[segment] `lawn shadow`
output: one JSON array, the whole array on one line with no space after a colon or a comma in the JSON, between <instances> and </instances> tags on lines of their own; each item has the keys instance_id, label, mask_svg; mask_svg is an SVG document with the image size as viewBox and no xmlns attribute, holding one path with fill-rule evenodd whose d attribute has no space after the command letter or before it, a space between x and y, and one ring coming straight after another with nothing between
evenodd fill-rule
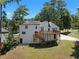
<instances>
[{"instance_id":1,"label":"lawn shadow","mask_svg":"<svg viewBox=\"0 0 79 59\"><path fill-rule=\"evenodd\" d=\"M58 46L57 42L51 42L53 41L49 42L46 44L29 44L30 47L39 48L48 48Z\"/></svg>"},{"instance_id":2,"label":"lawn shadow","mask_svg":"<svg viewBox=\"0 0 79 59\"><path fill-rule=\"evenodd\" d=\"M13 45L9 46L5 44L4 45L2 49L0 49L0 55L4 55L11 50L15 49L17 46L13 46L15 45L11 46Z\"/></svg>"},{"instance_id":3,"label":"lawn shadow","mask_svg":"<svg viewBox=\"0 0 79 59\"><path fill-rule=\"evenodd\" d=\"M71 48L75 50L74 51L71 56L76 57L74 58L79 59L79 41L76 41L75 43L75 47Z\"/></svg>"},{"instance_id":4,"label":"lawn shadow","mask_svg":"<svg viewBox=\"0 0 79 59\"><path fill-rule=\"evenodd\" d=\"M72 32L63 32L60 34L67 35L71 33Z\"/></svg>"}]
</instances>

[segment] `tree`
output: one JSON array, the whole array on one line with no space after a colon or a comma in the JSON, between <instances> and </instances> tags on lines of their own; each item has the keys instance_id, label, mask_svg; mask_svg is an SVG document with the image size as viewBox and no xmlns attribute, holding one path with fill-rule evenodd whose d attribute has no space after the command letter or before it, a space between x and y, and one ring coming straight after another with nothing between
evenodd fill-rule
<instances>
[{"instance_id":1,"label":"tree","mask_svg":"<svg viewBox=\"0 0 79 59\"><path fill-rule=\"evenodd\" d=\"M12 19L18 21L19 24L22 24L24 20L24 17L28 15L28 11L27 13L28 9L23 5L20 5L16 10L15 12L14 10L14 14Z\"/></svg>"},{"instance_id":2,"label":"tree","mask_svg":"<svg viewBox=\"0 0 79 59\"><path fill-rule=\"evenodd\" d=\"M2 14L3 10L2 12L3 5L5 8L6 4L13 2L17 2L18 4L20 0L0 0L0 32L1 34L1 30L2 24L1 26L2 20Z\"/></svg>"},{"instance_id":3,"label":"tree","mask_svg":"<svg viewBox=\"0 0 79 59\"><path fill-rule=\"evenodd\" d=\"M2 19L2 26L6 28L8 28L8 24L9 20L8 21L7 15L5 11L3 11L2 15L3 13L2 17L3 21Z\"/></svg>"},{"instance_id":4,"label":"tree","mask_svg":"<svg viewBox=\"0 0 79 59\"><path fill-rule=\"evenodd\" d=\"M0 34L1 34L2 22L3 13L2 15L3 11L4 10L2 10L4 6L5 8L6 4L13 2L15 2L19 3L20 0L0 0ZM4 42L4 47L0 50L0 54L5 53L7 49L10 50L9 48L10 46L5 44ZM9 35L9 37L11 36L10 35L13 36L13 34L10 34L11 33L13 32L9 31ZM14 38L9 38L11 39L12 40ZM7 40L10 41L9 39ZM9 28L9 30L10 30L10 29Z\"/></svg>"},{"instance_id":5,"label":"tree","mask_svg":"<svg viewBox=\"0 0 79 59\"><path fill-rule=\"evenodd\" d=\"M73 28L78 29L79 29L79 9L78 7L77 12L75 15L72 15L73 21L73 25L74 23Z\"/></svg>"},{"instance_id":6,"label":"tree","mask_svg":"<svg viewBox=\"0 0 79 59\"><path fill-rule=\"evenodd\" d=\"M71 16L68 10L66 9L64 9L63 13L64 13L62 17L63 17L63 25L64 29L70 29L71 27Z\"/></svg>"},{"instance_id":7,"label":"tree","mask_svg":"<svg viewBox=\"0 0 79 59\"><path fill-rule=\"evenodd\" d=\"M43 20L50 21L50 12L49 14L50 5L47 1L44 5L43 9L41 11L37 16L36 14L36 20L37 18L41 20L39 21L45 21Z\"/></svg>"},{"instance_id":8,"label":"tree","mask_svg":"<svg viewBox=\"0 0 79 59\"><path fill-rule=\"evenodd\" d=\"M79 8L77 8L78 13L77 11L78 15L79 13Z\"/></svg>"},{"instance_id":9,"label":"tree","mask_svg":"<svg viewBox=\"0 0 79 59\"><path fill-rule=\"evenodd\" d=\"M53 21L54 23L54 20L58 17L54 17L56 16L56 11L53 5L53 8L50 2L47 2L45 3L43 8L39 14L35 16L35 19L39 18L38 19L40 18L40 20L45 21Z\"/></svg>"},{"instance_id":10,"label":"tree","mask_svg":"<svg viewBox=\"0 0 79 59\"><path fill-rule=\"evenodd\" d=\"M17 33L19 30L19 25L21 25L24 21L24 17L28 15L28 11L27 13L28 9L23 5L20 5L14 12L13 19L12 17L11 25L13 33Z\"/></svg>"},{"instance_id":11,"label":"tree","mask_svg":"<svg viewBox=\"0 0 79 59\"><path fill-rule=\"evenodd\" d=\"M64 0L50 0L50 2L47 2L45 3L43 8L40 13L35 16L35 20L39 20L42 21L40 20L46 21L50 21L54 23L60 27L60 29L61 29L65 28L63 26L64 22L63 24L64 18L63 17L65 13L69 13L67 12L64 13L65 9L68 10L65 8L66 4ZM70 21L69 22L70 24Z\"/></svg>"}]
</instances>

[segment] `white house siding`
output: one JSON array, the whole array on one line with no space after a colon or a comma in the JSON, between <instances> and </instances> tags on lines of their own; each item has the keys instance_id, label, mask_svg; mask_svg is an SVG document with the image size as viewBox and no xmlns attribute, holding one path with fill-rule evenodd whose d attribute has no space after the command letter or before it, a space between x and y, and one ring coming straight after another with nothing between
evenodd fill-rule
<instances>
[{"instance_id":1,"label":"white house siding","mask_svg":"<svg viewBox=\"0 0 79 59\"><path fill-rule=\"evenodd\" d=\"M54 35L47 35L47 34L43 36L46 42L47 41L51 41L55 40L54 37ZM59 37L59 35L56 35L57 40Z\"/></svg>"},{"instance_id":2,"label":"white house siding","mask_svg":"<svg viewBox=\"0 0 79 59\"><path fill-rule=\"evenodd\" d=\"M40 27L44 27L44 31L48 31L48 27L49 29L48 25L48 21L43 21L45 22L41 22ZM51 22L49 22L49 23L51 27L50 26L50 31L52 31L52 29L55 29L59 31L59 27L54 24Z\"/></svg>"},{"instance_id":3,"label":"white house siding","mask_svg":"<svg viewBox=\"0 0 79 59\"><path fill-rule=\"evenodd\" d=\"M2 44L4 42L6 38L5 38L4 34L0 34L1 42Z\"/></svg>"},{"instance_id":4,"label":"white house siding","mask_svg":"<svg viewBox=\"0 0 79 59\"><path fill-rule=\"evenodd\" d=\"M51 22L49 22L51 26L51 30L52 28L55 29L59 30L59 27L58 26Z\"/></svg>"},{"instance_id":5,"label":"white house siding","mask_svg":"<svg viewBox=\"0 0 79 59\"><path fill-rule=\"evenodd\" d=\"M38 32L41 31L41 27L44 27L44 31L48 31L48 29L49 27L48 27L48 21L44 21L44 22L39 22L40 24L39 25L37 24L32 25L34 23L30 24L27 22L25 24L22 25L20 25L20 38L22 38L23 40L22 42L23 44L26 44L26 43L33 43L33 35L35 33L35 31L38 31ZM51 40L56 40L54 39L54 35L46 35L45 33L44 38L45 38L45 41L51 41ZM50 27L50 31L52 31L52 29L57 29L59 31L59 27L52 23L51 22L49 22L50 23L51 27ZM57 34L57 39L59 39L59 34ZM25 26L28 26L28 28L26 29ZM25 34L22 34L22 32L25 32ZM36 26L37 26L37 29L36 29ZM27 23L28 23L28 24ZM29 25L28 25L29 24Z\"/></svg>"},{"instance_id":6,"label":"white house siding","mask_svg":"<svg viewBox=\"0 0 79 59\"><path fill-rule=\"evenodd\" d=\"M57 39L60 39L60 34L57 34Z\"/></svg>"},{"instance_id":7,"label":"white house siding","mask_svg":"<svg viewBox=\"0 0 79 59\"><path fill-rule=\"evenodd\" d=\"M20 28L20 38L24 39L23 40L24 45L25 44L28 43L32 43L33 41L33 34L36 32L34 31L39 31L40 30L40 26L39 25L28 25L28 26L27 30L24 25L21 25ZM26 34L22 34L23 30L25 33ZM36 27L37 26L37 29L35 29Z\"/></svg>"},{"instance_id":8,"label":"white house siding","mask_svg":"<svg viewBox=\"0 0 79 59\"><path fill-rule=\"evenodd\" d=\"M45 34L44 37L45 41L51 41L52 39L51 40L51 35L49 35Z\"/></svg>"},{"instance_id":9,"label":"white house siding","mask_svg":"<svg viewBox=\"0 0 79 59\"><path fill-rule=\"evenodd\" d=\"M44 27L44 31L48 31L48 22L46 20L45 22L41 22L40 27Z\"/></svg>"},{"instance_id":10,"label":"white house siding","mask_svg":"<svg viewBox=\"0 0 79 59\"><path fill-rule=\"evenodd\" d=\"M8 36L8 30L7 30L3 28L1 28L1 32L0 36L1 40L1 43L5 43L3 42L7 40L6 39Z\"/></svg>"}]
</instances>

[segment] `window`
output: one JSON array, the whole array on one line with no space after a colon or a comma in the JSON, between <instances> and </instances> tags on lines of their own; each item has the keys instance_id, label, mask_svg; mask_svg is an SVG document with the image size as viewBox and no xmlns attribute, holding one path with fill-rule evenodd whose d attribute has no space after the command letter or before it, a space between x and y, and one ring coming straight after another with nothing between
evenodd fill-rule
<instances>
[{"instance_id":1,"label":"window","mask_svg":"<svg viewBox=\"0 0 79 59\"><path fill-rule=\"evenodd\" d=\"M25 28L28 29L28 25L26 25Z\"/></svg>"},{"instance_id":2,"label":"window","mask_svg":"<svg viewBox=\"0 0 79 59\"><path fill-rule=\"evenodd\" d=\"M22 34L25 34L25 32L22 32Z\"/></svg>"},{"instance_id":3,"label":"window","mask_svg":"<svg viewBox=\"0 0 79 59\"><path fill-rule=\"evenodd\" d=\"M37 26L34 28L37 29Z\"/></svg>"},{"instance_id":4,"label":"window","mask_svg":"<svg viewBox=\"0 0 79 59\"><path fill-rule=\"evenodd\" d=\"M20 39L20 44L24 43L23 42L23 39L21 37Z\"/></svg>"},{"instance_id":5,"label":"window","mask_svg":"<svg viewBox=\"0 0 79 59\"><path fill-rule=\"evenodd\" d=\"M48 27L52 27L51 26L48 22Z\"/></svg>"},{"instance_id":6,"label":"window","mask_svg":"<svg viewBox=\"0 0 79 59\"><path fill-rule=\"evenodd\" d=\"M48 28L48 31L50 31L50 28Z\"/></svg>"},{"instance_id":7,"label":"window","mask_svg":"<svg viewBox=\"0 0 79 59\"><path fill-rule=\"evenodd\" d=\"M54 34L54 38L55 40L57 35L55 34Z\"/></svg>"},{"instance_id":8,"label":"window","mask_svg":"<svg viewBox=\"0 0 79 59\"><path fill-rule=\"evenodd\" d=\"M39 31L35 31L35 34L39 33L37 32Z\"/></svg>"}]
</instances>

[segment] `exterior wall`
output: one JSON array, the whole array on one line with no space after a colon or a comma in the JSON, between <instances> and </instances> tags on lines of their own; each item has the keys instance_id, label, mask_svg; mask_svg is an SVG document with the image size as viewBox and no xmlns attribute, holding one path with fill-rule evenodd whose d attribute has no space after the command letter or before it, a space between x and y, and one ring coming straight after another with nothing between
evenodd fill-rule
<instances>
[{"instance_id":1,"label":"exterior wall","mask_svg":"<svg viewBox=\"0 0 79 59\"><path fill-rule=\"evenodd\" d=\"M48 21L45 21L41 23L40 26L40 27L44 27L44 31L48 31L49 26L48 25ZM51 27L50 26L50 31L52 31L52 29L60 30L58 29L60 28L51 22L49 22L49 23Z\"/></svg>"},{"instance_id":2,"label":"exterior wall","mask_svg":"<svg viewBox=\"0 0 79 59\"><path fill-rule=\"evenodd\" d=\"M44 35L45 41L50 41L54 40L54 35Z\"/></svg>"},{"instance_id":3,"label":"exterior wall","mask_svg":"<svg viewBox=\"0 0 79 59\"><path fill-rule=\"evenodd\" d=\"M2 43L6 40L6 36L5 38L4 34L0 34L1 42Z\"/></svg>"},{"instance_id":4,"label":"exterior wall","mask_svg":"<svg viewBox=\"0 0 79 59\"><path fill-rule=\"evenodd\" d=\"M44 35L45 42L46 41L51 41L60 39L59 35L60 34L56 35L56 39L54 39L54 35Z\"/></svg>"},{"instance_id":5,"label":"exterior wall","mask_svg":"<svg viewBox=\"0 0 79 59\"><path fill-rule=\"evenodd\" d=\"M40 27L44 27L44 31L48 31L48 22L46 20L44 23L43 21L40 25Z\"/></svg>"},{"instance_id":6,"label":"exterior wall","mask_svg":"<svg viewBox=\"0 0 79 59\"><path fill-rule=\"evenodd\" d=\"M7 38L9 33L5 33L3 34L5 38Z\"/></svg>"},{"instance_id":7,"label":"exterior wall","mask_svg":"<svg viewBox=\"0 0 79 59\"><path fill-rule=\"evenodd\" d=\"M42 22L39 24L41 25L28 25L28 28L26 30L25 26L27 25L20 25L20 30L19 28L20 34L20 38L24 39L23 40L22 44L23 42L23 44L34 43L33 40L33 33L34 35L35 31L39 31L37 32L41 31L41 27L44 27L44 31L48 31L49 26L48 28L48 22L46 21ZM48 41L55 40L54 37L54 35L44 35L45 41ZM53 28L57 28L57 30L59 30L59 26L58 28L55 24L51 24L50 30L51 32ZM57 36L57 39L59 39L59 33ZM22 32L25 32L25 34L22 34ZM37 30L36 27L36 26L37 26Z\"/></svg>"},{"instance_id":8,"label":"exterior wall","mask_svg":"<svg viewBox=\"0 0 79 59\"><path fill-rule=\"evenodd\" d=\"M60 38L60 34L58 34L57 37L58 41Z\"/></svg>"},{"instance_id":9,"label":"exterior wall","mask_svg":"<svg viewBox=\"0 0 79 59\"><path fill-rule=\"evenodd\" d=\"M54 29L55 29L59 31L59 27L54 24L55 23L49 22L51 26L50 30L51 28L51 30Z\"/></svg>"},{"instance_id":10,"label":"exterior wall","mask_svg":"<svg viewBox=\"0 0 79 59\"><path fill-rule=\"evenodd\" d=\"M25 25L21 25L20 28L20 38L24 39L23 40L23 44L30 43L34 42L33 41L33 34L36 32L34 31L39 31L40 30L40 26L39 25L28 25L28 28L26 30ZM22 34L23 30L25 33L26 34ZM36 27L37 26L37 29L35 29Z\"/></svg>"}]
</instances>

